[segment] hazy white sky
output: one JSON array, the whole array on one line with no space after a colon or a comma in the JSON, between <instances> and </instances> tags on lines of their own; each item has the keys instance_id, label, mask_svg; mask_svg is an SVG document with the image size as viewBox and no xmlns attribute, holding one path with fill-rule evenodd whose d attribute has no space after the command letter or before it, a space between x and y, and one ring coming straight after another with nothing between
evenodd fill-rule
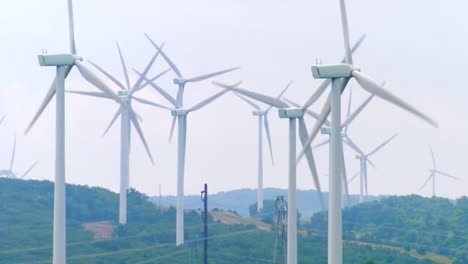
<instances>
[{"instance_id":1,"label":"hazy white sky","mask_svg":"<svg viewBox=\"0 0 468 264\"><path fill-rule=\"evenodd\" d=\"M119 41L129 66L142 69L155 51L142 34L147 32L158 42L166 41L166 51L187 77L235 66L242 66L240 70L217 79L228 82L243 80L246 88L273 95L277 94L291 79L295 83L285 96L302 104L320 83L312 79L310 67L319 58L325 63L336 63L343 55L343 49L338 1L218 0L185 1L125 0L75 1L75 18L78 52L123 79L115 41ZM389 89L438 120L441 128L435 129L380 99L375 99L350 128L350 135L367 152L398 131L399 137L373 158L378 169L369 168L369 191L373 194L431 194L430 188L418 190L429 174L431 163L428 144L433 144L439 168L463 179L457 182L444 177L438 180L438 192L441 196L458 197L467 194L466 161L468 125L465 117L468 112L467 98L468 74L464 73L467 59L466 2L452 0L444 1L428 0L423 2L398 0L386 1L347 1L352 42L367 33L367 39L355 55L355 63L377 80L386 81ZM44 96L55 74L54 68L40 68L36 57L44 47L51 53L64 51L69 47L66 0L18 0L2 2L0 10L1 40L0 116L7 113L7 119L0 128L0 168L8 166L15 132L19 136L15 171L22 172L37 159L41 161L29 177L35 179L54 179L54 137L55 107L52 103L29 135L24 137L22 133ZM257 140L257 119L250 114L252 109L232 95L227 95L208 107L189 116L186 173L186 194L196 194L207 181L212 192L256 186ZM104 139L100 136L118 107L115 103L92 98L67 95L67 182L103 187L117 191L119 183L119 122ZM164 194L174 194L176 189L176 142L167 143L171 118L168 112L135 104L135 108L144 117L143 128L156 161L155 167L151 165L138 138L132 135L131 186L153 196L161 183ZM278 119L276 111L272 111L270 118L276 166L272 167L265 147L265 187L287 187L287 121ZM189 106L218 91L210 82L187 85L185 103ZM327 191L328 152L326 148L315 152L323 188ZM313 188L312 180L304 162L298 167L298 186L302 189ZM75 71L67 80L67 89L94 90ZM349 175L358 171L358 162L350 150L346 154ZM355 107L369 95L354 83ZM153 91L148 88L139 95L160 103L166 102ZM169 75L158 83L173 94L176 90ZM160 59L151 73L155 74L167 68L166 64ZM357 180L351 187L352 192L358 192ZM311 108L318 111L322 104ZM308 120L309 130L313 123Z\"/></svg>"}]
</instances>

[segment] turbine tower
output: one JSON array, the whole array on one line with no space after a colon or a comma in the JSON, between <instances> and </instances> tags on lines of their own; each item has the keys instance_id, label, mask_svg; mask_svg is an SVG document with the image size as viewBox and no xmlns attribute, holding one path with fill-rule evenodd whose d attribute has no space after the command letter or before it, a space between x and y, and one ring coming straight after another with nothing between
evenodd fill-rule
<instances>
[{"instance_id":1,"label":"turbine tower","mask_svg":"<svg viewBox=\"0 0 468 264\"><path fill-rule=\"evenodd\" d=\"M424 188L428 183L432 178L432 189L433 197L436 197L436 176L439 175L458 180L459 178L453 176L447 173L438 170L434 154L432 147L430 146L431 155L433 163L433 167L430 171L430 175L427 179L423 185L420 189L420 190Z\"/></svg>"},{"instance_id":2,"label":"turbine tower","mask_svg":"<svg viewBox=\"0 0 468 264\"><path fill-rule=\"evenodd\" d=\"M395 105L408 111L434 126L438 126L432 119L388 91L372 79L360 71L353 63L350 47L349 34L346 10L344 0L340 0L340 5L344 39L346 56L345 63L333 65L319 65L311 67L314 78L330 79L332 83L331 93L324 107L321 112L320 120L315 126L311 134L299 156L298 159L299 162L309 148L310 150L310 144L315 138L327 117L331 112L331 128L330 161L329 193L328 242L328 264L342 264L343 260L342 227L342 188L341 179L343 144L341 133L341 95L350 79L354 78L363 89ZM324 92L326 87L316 91L311 98L320 97Z\"/></svg>"},{"instance_id":3,"label":"turbine tower","mask_svg":"<svg viewBox=\"0 0 468 264\"><path fill-rule=\"evenodd\" d=\"M235 92L278 108L280 118L289 120L289 166L288 189L287 242L287 264L297 264L297 211L296 194L297 190L296 183L296 141L297 127L299 126L298 134L303 145L306 142L308 134L304 119L305 110L295 107L291 107L281 100L254 92L240 88L231 86L217 82L214 82L214 84L224 89L231 90ZM313 154L310 148L307 151L306 155L308 163L318 194L320 203L323 209L325 209L320 184Z\"/></svg>"},{"instance_id":4,"label":"turbine tower","mask_svg":"<svg viewBox=\"0 0 468 264\"><path fill-rule=\"evenodd\" d=\"M39 162L37 161L30 167L20 176L17 175L13 170L16 152L16 138L15 136L14 141L12 153L9 169L4 170L0 170L0 177L4 177L12 179L24 179L37 164ZM0 124L2 120L3 120L3 118L0 122Z\"/></svg>"},{"instance_id":5,"label":"turbine tower","mask_svg":"<svg viewBox=\"0 0 468 264\"><path fill-rule=\"evenodd\" d=\"M46 96L25 132L26 135L31 129L52 99L56 94L56 149L54 195L53 247L53 264L62 264L66 263L66 218L65 195L65 79L75 65L77 67L83 78L109 96L130 110L130 106L119 97L91 70L82 62L82 58L77 55L74 34L73 7L72 0L68 0L69 31L70 35L70 52L61 54L43 54L38 56L40 66L51 66L56 67L56 77L51 86Z\"/></svg>"},{"instance_id":6,"label":"turbine tower","mask_svg":"<svg viewBox=\"0 0 468 264\"><path fill-rule=\"evenodd\" d=\"M187 118L187 114L203 107L224 94L225 93L219 93L189 109L184 109L183 96L186 84L192 82L198 82L212 78L238 69L238 67L220 71L192 78L184 78L177 66L172 61L152 39L146 34L145 35L150 42L161 55L176 75L174 82L178 87L177 96L175 99L158 86L149 80L145 78L148 83L169 102L175 107L171 111L173 118L170 135L170 140L174 131L176 122L178 123L178 146L177 169L177 182L176 223L176 245L178 246L184 244L184 202L183 204L184 191L185 161Z\"/></svg>"},{"instance_id":7,"label":"turbine tower","mask_svg":"<svg viewBox=\"0 0 468 264\"><path fill-rule=\"evenodd\" d=\"M121 126L120 165L120 188L119 211L119 223L123 225L127 223L127 191L129 187L130 159L131 137L131 130L132 124L135 129L143 145L152 164L154 165L154 161L139 122L135 115L125 107L120 106L110 123L103 134L105 136L120 115ZM144 78L147 74L160 53L158 52L153 56L143 73L133 85L131 85L127 67L120 46L116 43L125 78L125 85L116 78L94 62L89 62L94 66L119 88L118 96L130 106L133 100L143 104L164 109L169 109L168 107L137 97L133 94L145 87L148 83L143 84ZM67 91L71 93L107 99L113 99L108 95L101 92ZM150 80L155 81L169 71L169 69L159 74L155 77Z\"/></svg>"},{"instance_id":8,"label":"turbine tower","mask_svg":"<svg viewBox=\"0 0 468 264\"><path fill-rule=\"evenodd\" d=\"M356 158L359 160L360 164L360 197L359 202L361 203L365 201L365 198L368 194L368 185L367 168L367 164L370 163L369 157L373 155L379 151L386 145L395 138L398 134L395 134L373 150L367 154L361 155L363 154L356 155Z\"/></svg>"},{"instance_id":9,"label":"turbine tower","mask_svg":"<svg viewBox=\"0 0 468 264\"><path fill-rule=\"evenodd\" d=\"M256 103L241 95L234 93L237 96L242 100L254 108L253 115L258 118L258 174L257 181L258 179L257 194L257 212L262 212L264 199L263 192L263 131L264 127L270 152L271 160L274 166L274 161L272 147L269 125L268 119L268 115L273 106L270 105L267 109L263 110ZM290 82L286 87L280 94L276 99L280 99L290 86L291 84Z\"/></svg>"}]
</instances>

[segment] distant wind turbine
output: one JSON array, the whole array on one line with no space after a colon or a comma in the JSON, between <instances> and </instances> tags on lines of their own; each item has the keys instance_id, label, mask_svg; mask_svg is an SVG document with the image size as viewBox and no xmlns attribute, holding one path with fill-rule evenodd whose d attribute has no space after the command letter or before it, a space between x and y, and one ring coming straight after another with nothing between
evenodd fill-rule
<instances>
[{"instance_id":1,"label":"distant wind turbine","mask_svg":"<svg viewBox=\"0 0 468 264\"><path fill-rule=\"evenodd\" d=\"M25 133L27 134L31 129L55 95L56 95L56 147L54 197L53 246L53 264L62 264L66 263L66 223L65 190L65 80L68 75L74 66L76 66L84 79L121 104L128 109L131 107L119 97L90 69L82 62L82 58L77 55L75 42L74 31L73 8L72 0L68 0L69 31L70 35L70 49L69 53L57 54L43 54L38 56L40 66L52 66L56 67L56 77L49 90L39 109L28 126Z\"/></svg>"},{"instance_id":2,"label":"distant wind turbine","mask_svg":"<svg viewBox=\"0 0 468 264\"><path fill-rule=\"evenodd\" d=\"M324 107L321 112L321 117L313 129L311 134L299 156L298 161L303 157L318 133L327 117L331 112L331 124L330 165L329 164L330 171L328 233L328 264L342 264L343 260L342 225L342 188L341 179L343 144L341 133L341 95L350 79L354 78L363 89L395 105L408 111L434 126L437 126L436 122L412 106L388 91L368 76L361 72L359 68L353 64L352 56L350 46L349 33L345 2L344 0L340 0L341 16L346 56L345 64L327 65L319 65L311 67L314 78L319 78L331 80L332 84L331 92ZM311 98L318 98L325 92L326 86L314 93Z\"/></svg>"},{"instance_id":3,"label":"distant wind turbine","mask_svg":"<svg viewBox=\"0 0 468 264\"><path fill-rule=\"evenodd\" d=\"M177 197L176 208L177 212L176 217L176 245L178 246L184 244L184 206L183 202L184 192L185 156L186 142L186 134L187 114L203 107L224 94L225 93L219 93L196 105L188 109L184 109L183 96L186 84L190 82L198 82L212 78L238 69L238 67L228 69L196 77L189 78L185 78L177 67L158 45L146 34L145 35L150 42L161 55L176 75L177 76L173 81L178 86L177 97L174 98L160 87L152 82L151 80L145 79L146 81L174 107L171 111L173 118L169 140L170 138L171 140L175 127L176 120L178 124L178 145L177 178Z\"/></svg>"},{"instance_id":4,"label":"distant wind turbine","mask_svg":"<svg viewBox=\"0 0 468 264\"><path fill-rule=\"evenodd\" d=\"M359 159L360 165L360 199L360 203L364 202L365 198L368 194L368 186L367 167L367 163L370 163L369 158L369 157L373 155L379 151L386 145L395 138L398 134L395 134L373 150L367 154L361 155L363 154L357 155L356 154L356 158Z\"/></svg>"},{"instance_id":5,"label":"distant wind turbine","mask_svg":"<svg viewBox=\"0 0 468 264\"><path fill-rule=\"evenodd\" d=\"M279 116L283 119L288 119L289 123L289 165L288 198L288 214L287 237L287 264L297 264L297 210L296 195L297 190L296 179L296 150L297 126L299 126L298 134L300 139L303 144L306 142L308 134L304 119L305 109L304 110L298 107L291 107L286 103L278 99L240 88L231 86L217 82L214 82L214 84L224 89L233 91L248 97L262 102L277 108L279 109ZM309 148L306 154L308 163L317 191L322 209L325 209L324 203L314 157L311 149Z\"/></svg>"},{"instance_id":6,"label":"distant wind turbine","mask_svg":"<svg viewBox=\"0 0 468 264\"><path fill-rule=\"evenodd\" d=\"M267 109L263 110L256 103L241 95L234 93L237 96L242 100L254 108L253 115L258 118L258 172L257 201L257 211L259 212L263 211L263 204L264 200L263 193L263 130L265 127L265 132L267 139L272 163L274 166L274 162L272 146L268 119L268 115L273 106L270 105ZM280 94L276 99L280 99L290 86L291 84L290 82L286 87Z\"/></svg>"},{"instance_id":7,"label":"distant wind turbine","mask_svg":"<svg viewBox=\"0 0 468 264\"><path fill-rule=\"evenodd\" d=\"M12 153L10 164L10 165L9 169L5 170L0 170L0 177L4 177L14 179L24 179L30 172L38 163L38 161L37 161L21 175L19 177L13 170L16 152L16 138L15 136Z\"/></svg>"},{"instance_id":8,"label":"distant wind turbine","mask_svg":"<svg viewBox=\"0 0 468 264\"><path fill-rule=\"evenodd\" d=\"M434 154L432 147L430 146L431 155L433 163L433 169L430 170L430 175L427 179L423 185L420 189L420 190L424 188L431 179L432 179L432 187L433 197L436 197L436 176L439 175L454 179L460 179L447 173L438 170Z\"/></svg>"},{"instance_id":9,"label":"distant wind turbine","mask_svg":"<svg viewBox=\"0 0 468 264\"><path fill-rule=\"evenodd\" d=\"M127 191L129 188L130 159L131 135L131 128L132 124L138 134L152 164L154 165L154 161L141 127L136 115L126 107L120 106L110 123L106 129L103 135L107 133L120 115L121 123L120 168L120 188L119 211L119 224L127 224ZM118 94L119 98L128 105L132 105L133 100L143 104L165 109L169 109L168 107L137 97L134 94L148 84L143 84L144 78L151 68L159 54L159 51L154 55L142 74L135 83L131 85L126 64L122 52L118 43L116 43L125 78L125 85L116 78L94 62L89 62L94 66L103 74L109 78L119 89ZM71 91L67 92L106 99L114 99L106 93L99 92ZM155 81L170 70L169 69L159 74L155 77L150 80Z\"/></svg>"}]
</instances>

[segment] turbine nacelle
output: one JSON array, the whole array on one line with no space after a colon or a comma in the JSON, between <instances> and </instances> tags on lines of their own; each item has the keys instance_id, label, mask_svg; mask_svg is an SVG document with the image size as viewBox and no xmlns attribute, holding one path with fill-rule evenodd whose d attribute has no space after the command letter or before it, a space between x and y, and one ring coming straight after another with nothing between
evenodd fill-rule
<instances>
[{"instance_id":1,"label":"turbine nacelle","mask_svg":"<svg viewBox=\"0 0 468 264\"><path fill-rule=\"evenodd\" d=\"M355 69L356 70L360 71L360 69L355 66L350 64L340 63L341 64L327 65L316 65L311 67L313 76L316 79L327 79L346 78L350 78L352 77L352 73Z\"/></svg>"},{"instance_id":2,"label":"turbine nacelle","mask_svg":"<svg viewBox=\"0 0 468 264\"><path fill-rule=\"evenodd\" d=\"M331 129L328 127L322 127L320 130L321 134L323 134L330 135L331 133Z\"/></svg>"},{"instance_id":3,"label":"turbine nacelle","mask_svg":"<svg viewBox=\"0 0 468 264\"><path fill-rule=\"evenodd\" d=\"M180 78L175 78L173 81L174 84L181 85L185 85L187 82L187 80Z\"/></svg>"},{"instance_id":4,"label":"turbine nacelle","mask_svg":"<svg viewBox=\"0 0 468 264\"><path fill-rule=\"evenodd\" d=\"M127 90L119 90L117 93L119 98L121 98L121 100L127 103L128 103L132 102L129 100L130 98L131 91Z\"/></svg>"},{"instance_id":5,"label":"turbine nacelle","mask_svg":"<svg viewBox=\"0 0 468 264\"><path fill-rule=\"evenodd\" d=\"M82 61L82 58L73 54L41 54L43 55L38 55L38 58L40 66L64 66L68 65L72 66L75 65L75 61L78 60Z\"/></svg>"},{"instance_id":6,"label":"turbine nacelle","mask_svg":"<svg viewBox=\"0 0 468 264\"><path fill-rule=\"evenodd\" d=\"M175 117L176 116L185 116L190 112L184 109L174 109L172 110L171 111L171 115Z\"/></svg>"},{"instance_id":7,"label":"turbine nacelle","mask_svg":"<svg viewBox=\"0 0 468 264\"><path fill-rule=\"evenodd\" d=\"M289 108L285 109L278 109L279 117L285 119L298 118L302 118L304 115L304 111L299 108Z\"/></svg>"},{"instance_id":8,"label":"turbine nacelle","mask_svg":"<svg viewBox=\"0 0 468 264\"><path fill-rule=\"evenodd\" d=\"M267 113L267 111L254 111L251 113L255 116L265 116Z\"/></svg>"}]
</instances>

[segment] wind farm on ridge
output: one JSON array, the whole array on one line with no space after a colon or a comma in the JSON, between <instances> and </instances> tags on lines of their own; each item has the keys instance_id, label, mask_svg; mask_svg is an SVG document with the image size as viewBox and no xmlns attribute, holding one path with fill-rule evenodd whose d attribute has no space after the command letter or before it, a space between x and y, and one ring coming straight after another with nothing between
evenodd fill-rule
<instances>
[{"instance_id":1,"label":"wind farm on ridge","mask_svg":"<svg viewBox=\"0 0 468 264\"><path fill-rule=\"evenodd\" d=\"M263 167L270 167L268 171L275 170L278 163L288 168L279 174L288 188L287 244L286 263L292 264L299 263L296 191L302 187L298 182L298 175L317 192L317 198L323 210L328 212L328 264L343 264L343 221L342 210L348 203L351 183L357 180L359 187L353 190L359 194L359 201L363 203L373 187L368 181L368 165L377 168L380 164L374 164L372 158L389 144L398 144L396 137L403 134L398 128L384 135L370 130L365 133L366 138L387 139L367 150L347 132L354 129L353 125L371 104L388 104L394 111L408 114L414 123L419 122L426 130L437 129L438 124L414 99L409 103L388 85L375 80L365 73L369 69L354 64L356 53L366 53L365 43L371 41L368 36L352 37L354 28L349 26L347 6L351 4L342 0L338 1L341 31L331 31L342 36L341 54L335 54L335 58L344 57L341 61L311 61L308 69L311 79L320 80L313 87L291 80L286 76L271 76L277 85L267 89L268 93L257 91L248 79L236 78L236 74L245 70L242 66L225 62L219 69L194 67L198 71L188 77L178 68L195 62L183 61L176 64L172 58L173 49L168 50L170 43L164 43L163 36L142 33L139 40L150 46L145 65L135 67L129 64L125 51L118 43L114 58L102 63L79 56L82 31L78 34L79 23L75 23L75 18L81 15L73 7L80 4L67 0L68 20L63 22L68 24L69 44L66 53L43 52L38 55L39 65L54 71L55 77L42 101L36 98L39 109L31 113L30 122L25 125L26 138L34 133L34 128L43 122L45 111L54 112L53 122L48 137L53 138L54 154L54 171L49 171L54 181L53 251L53 264L67 263L67 230L66 187L69 157L67 117L69 113L68 104L86 94L86 100L112 101L118 112L99 121L104 136L110 132L117 120L121 123L118 142L113 142L118 148L120 154L112 153L120 161L113 166L118 169L118 175L113 175L108 181L118 182L119 198L119 225L127 225L127 198L137 167L131 157L134 144L142 149L150 166L158 167L158 161L161 156L170 157L177 163L169 175L155 175L155 177L169 177L177 193L175 232L175 246L185 245L184 200L186 190L194 176L185 164L195 156L204 156L204 149L191 143L192 124L203 121L212 136L216 132L217 122L224 114L214 117L205 111L214 105L223 105L223 100L235 100L237 105L249 109L257 121L257 134L253 127L245 128L256 141L255 145L244 146L245 154L255 161L256 168L249 173L257 193L256 206L259 213L263 211L264 196L263 191L265 184L270 186ZM147 123L162 123L154 116L140 114L138 104L168 116L170 129L162 132L175 150L170 153L162 153L147 139L155 137L143 129ZM26 179L34 174L34 169L44 161L36 161L20 174L13 173L16 153L16 136L14 140L9 166L0 169L0 176L15 179ZM432 180L432 196L436 197L436 184L444 178L461 179L439 170L431 147L432 169L421 190ZM193 103L185 98L185 92L210 86L213 93ZM75 89L76 83L67 81L74 67L90 89ZM290 98L299 87L307 87L308 95L303 100L297 101ZM356 104L353 99L353 93L360 87L365 94L365 99ZM235 111L239 118L246 119L248 111L221 107L223 112ZM117 64L124 75L111 73L102 65ZM318 160L329 169L328 178L319 176ZM218 160L208 160L204 165L207 174ZM9 123L9 114L0 119L0 130ZM282 138L273 136L280 125L285 132ZM235 179L224 179L224 175L217 175L220 182L235 182ZM229 149L224 149L216 155L220 160ZM243 138L230 136L232 142L242 142ZM269 124L273 118L278 120L278 126L273 127ZM351 163L359 169L357 173L348 169ZM82 130L86 129L86 119L79 123ZM287 148L281 149L277 145L280 139ZM328 190L328 199L323 198L322 190ZM345 145L352 154L351 158L346 156ZM99 105L95 105L93 113L100 113ZM319 151L329 149L328 157ZM271 160L271 164L264 161L264 154ZM347 105L343 102L346 95L350 97ZM55 109L47 110L49 105L55 105ZM191 87L200 82L202 87ZM307 170L298 172L302 165ZM132 131L136 132L136 137L132 137ZM353 111L352 105L359 105ZM171 82L163 85L163 80ZM349 88L353 82L354 90ZM376 73L377 69L368 72Z\"/></svg>"}]
</instances>

